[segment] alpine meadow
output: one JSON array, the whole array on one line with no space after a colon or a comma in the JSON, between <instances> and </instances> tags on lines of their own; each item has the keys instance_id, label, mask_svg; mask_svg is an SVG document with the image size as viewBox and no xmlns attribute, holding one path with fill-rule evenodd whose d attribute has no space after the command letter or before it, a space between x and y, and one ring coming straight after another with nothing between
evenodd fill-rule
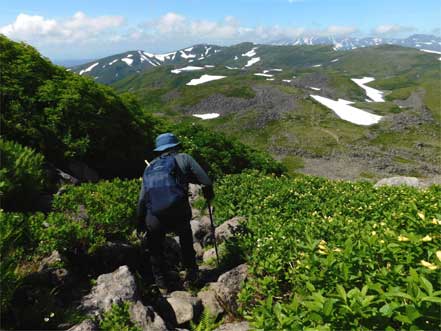
<instances>
[{"instance_id":1,"label":"alpine meadow","mask_svg":"<svg viewBox=\"0 0 441 331\"><path fill-rule=\"evenodd\" d=\"M424 8L406 0L387 3L376 0L356 6L345 0L262 1L257 0L217 3L149 1L149 21L141 20L145 4L135 0L128 7L114 1L55 5L52 0L44 0L39 8L18 1L0 16L0 201L0 304L0 330L141 331L226 331L441 330L441 67L440 4L430 0ZM179 188L186 197L157 212L154 204L170 200ZM355 25L353 17L366 8L365 19ZM91 17L75 7L87 7Z\"/></svg>"}]
</instances>

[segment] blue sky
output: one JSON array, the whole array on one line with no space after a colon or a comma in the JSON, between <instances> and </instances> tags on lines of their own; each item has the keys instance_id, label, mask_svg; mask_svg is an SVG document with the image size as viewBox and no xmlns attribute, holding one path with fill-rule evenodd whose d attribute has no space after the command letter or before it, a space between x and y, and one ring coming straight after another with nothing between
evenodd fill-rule
<instances>
[{"instance_id":1,"label":"blue sky","mask_svg":"<svg viewBox=\"0 0 441 331\"><path fill-rule=\"evenodd\" d=\"M413 33L433 33L440 34L441 8L441 0L236 0L105 0L67 0L63 1L47 0L0 0L0 32L15 40L23 40L33 45L45 55L55 59L95 58L132 49L142 49L153 52L165 52L200 42L214 43L226 45L243 41L266 42L283 38L295 38L300 36L323 35L332 35L398 37L408 36Z\"/></svg>"}]
</instances>

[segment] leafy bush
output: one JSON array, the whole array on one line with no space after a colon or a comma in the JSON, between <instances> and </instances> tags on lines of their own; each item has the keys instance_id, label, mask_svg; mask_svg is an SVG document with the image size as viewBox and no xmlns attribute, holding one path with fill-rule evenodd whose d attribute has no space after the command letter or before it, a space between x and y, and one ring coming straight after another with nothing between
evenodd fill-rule
<instances>
[{"instance_id":1,"label":"leafy bush","mask_svg":"<svg viewBox=\"0 0 441 331\"><path fill-rule=\"evenodd\" d=\"M127 95L118 96L111 88L97 84L90 79L72 73L53 65L30 46L13 42L0 35L0 61L2 74L0 87L1 101L1 124L6 138L36 149L44 155L47 160L61 167L71 160L83 161L102 175L108 177L116 176L135 177L142 171L143 161L152 149L157 121L149 115L143 113L134 98Z\"/></svg>"},{"instance_id":2,"label":"leafy bush","mask_svg":"<svg viewBox=\"0 0 441 331\"><path fill-rule=\"evenodd\" d=\"M0 176L0 190L2 201L2 205L5 210L9 210L28 209L32 207L35 198L44 187L45 181L43 168L44 158L41 154L35 152L33 149L25 147L13 142L4 140L0 138L0 151L1 155Z\"/></svg>"},{"instance_id":3,"label":"leafy bush","mask_svg":"<svg viewBox=\"0 0 441 331\"><path fill-rule=\"evenodd\" d=\"M216 316L211 315L210 311L206 309L202 312L202 314L200 318L199 323L190 322L191 330L192 331L212 331L219 327L221 325L222 321L216 321Z\"/></svg>"},{"instance_id":4,"label":"leafy bush","mask_svg":"<svg viewBox=\"0 0 441 331\"><path fill-rule=\"evenodd\" d=\"M246 231L239 238L243 254L250 266L251 276L240 296L243 306L243 313L253 324L256 329L273 330L372 330L421 329L432 330L440 327L441 288L439 273L441 266L441 238L439 229L441 225L441 186L433 186L425 190L419 190L407 187L385 187L376 189L369 183L334 182L323 179L306 177L294 179L272 177L252 172L245 174L229 176L222 179L217 191L217 219L227 219L238 214L247 217Z\"/></svg>"},{"instance_id":5,"label":"leafy bush","mask_svg":"<svg viewBox=\"0 0 441 331\"><path fill-rule=\"evenodd\" d=\"M182 123L171 130L178 135L182 143L184 151L192 155L211 176L218 178L225 174L229 174L238 173L246 169L256 169L266 173L273 173L279 175L287 170L281 163L274 160L266 153L252 149L238 141L215 132L201 126L190 123Z\"/></svg>"},{"instance_id":6,"label":"leafy bush","mask_svg":"<svg viewBox=\"0 0 441 331\"><path fill-rule=\"evenodd\" d=\"M111 309L107 312L103 314L103 319L99 322L100 330L107 331L141 331L141 329L133 323L130 319L129 313L130 303L124 302L120 304L113 304Z\"/></svg>"}]
</instances>

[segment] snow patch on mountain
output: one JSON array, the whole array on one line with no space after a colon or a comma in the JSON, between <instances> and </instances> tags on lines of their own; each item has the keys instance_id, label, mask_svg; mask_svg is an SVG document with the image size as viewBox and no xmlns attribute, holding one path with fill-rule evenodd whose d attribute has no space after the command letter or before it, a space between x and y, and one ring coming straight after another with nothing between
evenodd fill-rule
<instances>
[{"instance_id":1,"label":"snow patch on mountain","mask_svg":"<svg viewBox=\"0 0 441 331\"><path fill-rule=\"evenodd\" d=\"M321 64L316 64L318 65L314 65L311 67L321 67L323 65Z\"/></svg>"},{"instance_id":2,"label":"snow patch on mountain","mask_svg":"<svg viewBox=\"0 0 441 331\"><path fill-rule=\"evenodd\" d=\"M118 61L118 59L116 59L108 63L109 66L112 65Z\"/></svg>"},{"instance_id":3,"label":"snow patch on mountain","mask_svg":"<svg viewBox=\"0 0 441 331\"><path fill-rule=\"evenodd\" d=\"M384 102L383 96L383 92L380 91L371 87L364 85L375 80L375 78L371 77L364 77L360 79L350 79L353 81L359 86L365 90L366 94L369 98L375 102Z\"/></svg>"},{"instance_id":4,"label":"snow patch on mountain","mask_svg":"<svg viewBox=\"0 0 441 331\"><path fill-rule=\"evenodd\" d=\"M123 58L120 60L124 62L128 65L131 66L134 60L130 58L125 57L127 58Z\"/></svg>"},{"instance_id":5,"label":"snow patch on mountain","mask_svg":"<svg viewBox=\"0 0 441 331\"><path fill-rule=\"evenodd\" d=\"M216 118L220 116L220 114L216 113L208 113L206 114L193 114L194 117L196 117L200 118L204 120L212 119Z\"/></svg>"},{"instance_id":6,"label":"snow patch on mountain","mask_svg":"<svg viewBox=\"0 0 441 331\"><path fill-rule=\"evenodd\" d=\"M204 68L205 67L191 66L187 66L182 68L171 70L171 73L178 74L184 71L190 71L203 70Z\"/></svg>"},{"instance_id":7,"label":"snow patch on mountain","mask_svg":"<svg viewBox=\"0 0 441 331\"><path fill-rule=\"evenodd\" d=\"M245 66L245 67L249 67L256 63L260 61L260 57L255 57L257 58L252 58L249 60L248 61L246 65Z\"/></svg>"},{"instance_id":8,"label":"snow patch on mountain","mask_svg":"<svg viewBox=\"0 0 441 331\"><path fill-rule=\"evenodd\" d=\"M82 75L84 73L89 72L100 63L98 62L95 63L85 69L81 70L79 73L79 75Z\"/></svg>"},{"instance_id":9,"label":"snow patch on mountain","mask_svg":"<svg viewBox=\"0 0 441 331\"><path fill-rule=\"evenodd\" d=\"M269 77L273 77L273 75L264 73L254 73L254 75L258 76Z\"/></svg>"},{"instance_id":10,"label":"snow patch on mountain","mask_svg":"<svg viewBox=\"0 0 441 331\"><path fill-rule=\"evenodd\" d=\"M328 98L316 95L311 95L312 98L322 104L336 113L336 115L342 119L358 125L362 125L366 126L375 124L379 122L382 118L382 116L375 115L363 110L350 106L351 102L343 99L338 99L338 102Z\"/></svg>"},{"instance_id":11,"label":"snow patch on mountain","mask_svg":"<svg viewBox=\"0 0 441 331\"><path fill-rule=\"evenodd\" d=\"M180 51L180 54L182 58L187 59L192 59L196 57L196 55L194 54L187 54L183 51Z\"/></svg>"},{"instance_id":12,"label":"snow patch on mountain","mask_svg":"<svg viewBox=\"0 0 441 331\"><path fill-rule=\"evenodd\" d=\"M308 87L313 90L319 91L322 89L314 87Z\"/></svg>"},{"instance_id":13,"label":"snow patch on mountain","mask_svg":"<svg viewBox=\"0 0 441 331\"><path fill-rule=\"evenodd\" d=\"M198 85L199 85L210 81L222 79L226 77L227 76L222 76L206 75L202 75L201 77L197 79L193 79L185 85L191 86Z\"/></svg>"},{"instance_id":14,"label":"snow patch on mountain","mask_svg":"<svg viewBox=\"0 0 441 331\"><path fill-rule=\"evenodd\" d=\"M259 47L255 47L251 49L251 50L247 52L242 54L243 57L249 57L251 58L255 56L256 55L256 51L258 48Z\"/></svg>"},{"instance_id":15,"label":"snow patch on mountain","mask_svg":"<svg viewBox=\"0 0 441 331\"><path fill-rule=\"evenodd\" d=\"M236 67L225 66L225 68L229 69L230 70L237 70L240 68Z\"/></svg>"},{"instance_id":16,"label":"snow patch on mountain","mask_svg":"<svg viewBox=\"0 0 441 331\"><path fill-rule=\"evenodd\" d=\"M428 53L441 54L441 52L439 51L430 50L424 49L420 49L420 51L426 52Z\"/></svg>"}]
</instances>

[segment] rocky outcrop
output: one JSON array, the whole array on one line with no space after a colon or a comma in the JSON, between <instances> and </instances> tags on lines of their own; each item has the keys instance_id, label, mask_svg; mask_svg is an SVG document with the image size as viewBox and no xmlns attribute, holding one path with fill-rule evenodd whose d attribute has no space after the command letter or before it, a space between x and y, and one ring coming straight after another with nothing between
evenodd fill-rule
<instances>
[{"instance_id":1,"label":"rocky outcrop","mask_svg":"<svg viewBox=\"0 0 441 331\"><path fill-rule=\"evenodd\" d=\"M395 177L385 178L378 181L375 185L375 187L388 186L398 186L402 185L416 187L418 188L422 186L422 185L418 178L414 177L397 176Z\"/></svg>"},{"instance_id":2,"label":"rocky outcrop","mask_svg":"<svg viewBox=\"0 0 441 331\"><path fill-rule=\"evenodd\" d=\"M108 274L104 274L98 277L96 285L92 289L90 293L82 299L81 305L81 309L87 313L93 315L100 314L109 310L113 304L117 304L124 301L129 301L134 302L137 296L137 291L134 277L130 272L127 266L122 266L113 272Z\"/></svg>"},{"instance_id":3,"label":"rocky outcrop","mask_svg":"<svg viewBox=\"0 0 441 331\"><path fill-rule=\"evenodd\" d=\"M137 301L137 302L130 306L129 313L131 321L136 325L141 328L142 331L167 331L166 325L163 319L154 311L152 307L147 307L143 305L141 301Z\"/></svg>"},{"instance_id":4,"label":"rocky outcrop","mask_svg":"<svg viewBox=\"0 0 441 331\"><path fill-rule=\"evenodd\" d=\"M93 320L87 319L80 323L68 329L68 331L98 331L98 328Z\"/></svg>"},{"instance_id":5,"label":"rocky outcrop","mask_svg":"<svg viewBox=\"0 0 441 331\"><path fill-rule=\"evenodd\" d=\"M234 236L235 232L237 231L239 227L241 222L245 222L245 219L242 217L235 217L229 220L228 220L217 227L215 231L216 242L218 242L219 243L229 239Z\"/></svg>"},{"instance_id":6,"label":"rocky outcrop","mask_svg":"<svg viewBox=\"0 0 441 331\"><path fill-rule=\"evenodd\" d=\"M163 316L166 316L168 320L173 322L173 324L180 325L184 324L198 318L202 311L202 303L200 298L192 296L189 292L181 291L175 291L170 294L160 305L160 309Z\"/></svg>"}]
</instances>

